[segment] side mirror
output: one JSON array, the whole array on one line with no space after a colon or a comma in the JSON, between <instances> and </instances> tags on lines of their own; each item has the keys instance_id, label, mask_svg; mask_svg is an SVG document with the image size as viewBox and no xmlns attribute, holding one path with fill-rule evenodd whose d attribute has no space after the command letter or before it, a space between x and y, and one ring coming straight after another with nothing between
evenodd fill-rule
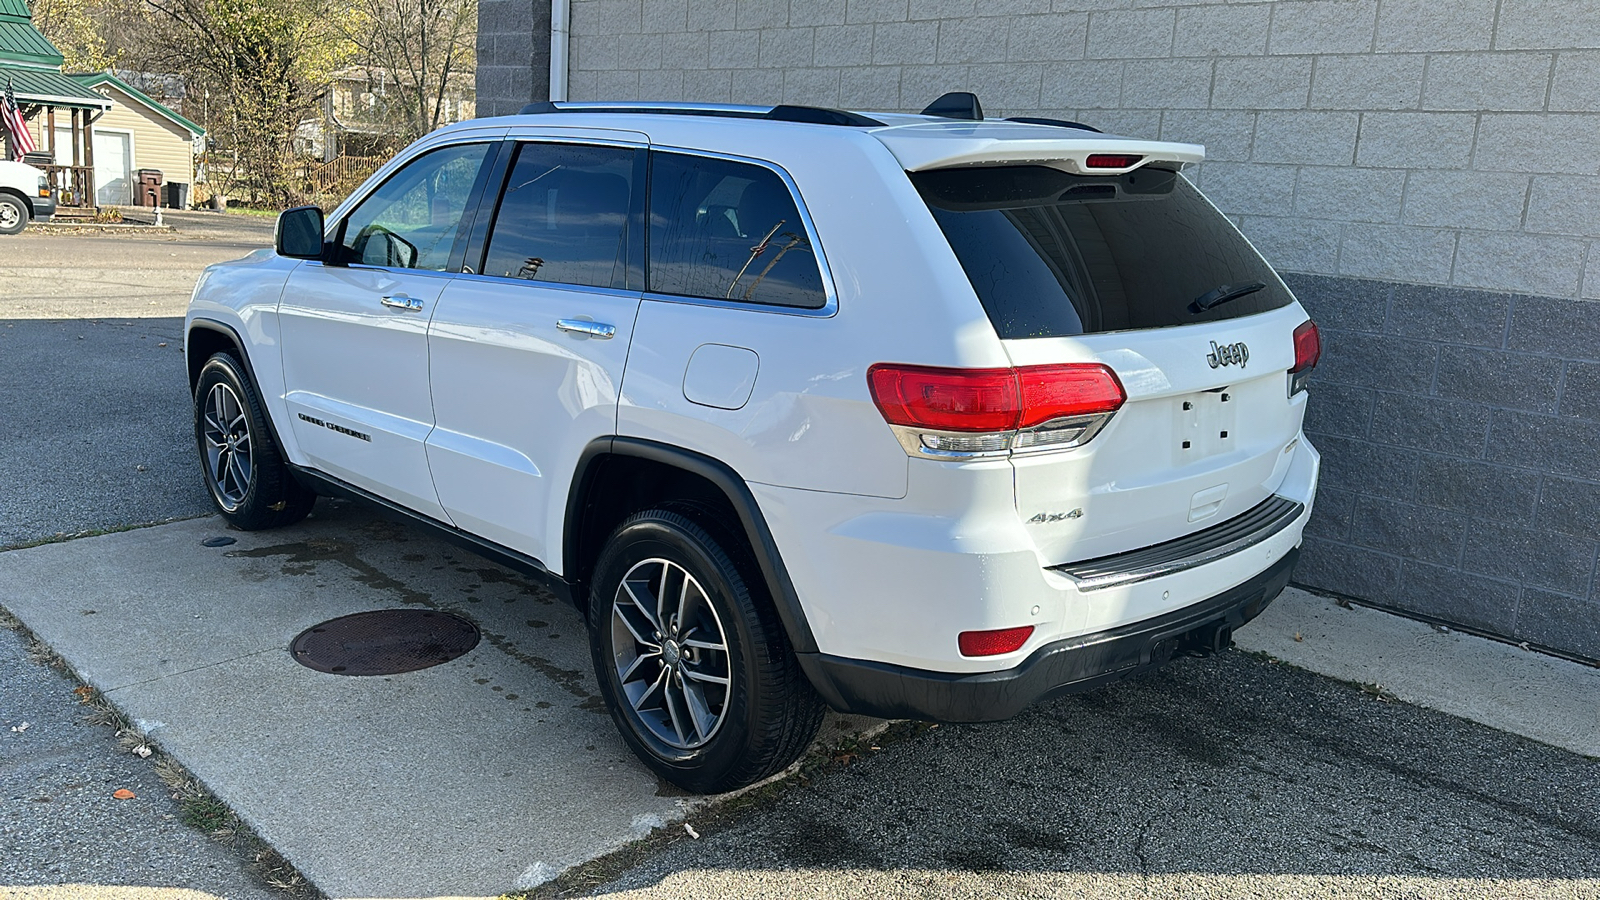
<instances>
[{"instance_id":1,"label":"side mirror","mask_svg":"<svg viewBox=\"0 0 1600 900\"><path fill-rule=\"evenodd\" d=\"M275 251L280 256L299 259L321 259L323 255L323 242L324 220L322 211L317 206L302 206L285 211L278 217L275 235Z\"/></svg>"}]
</instances>

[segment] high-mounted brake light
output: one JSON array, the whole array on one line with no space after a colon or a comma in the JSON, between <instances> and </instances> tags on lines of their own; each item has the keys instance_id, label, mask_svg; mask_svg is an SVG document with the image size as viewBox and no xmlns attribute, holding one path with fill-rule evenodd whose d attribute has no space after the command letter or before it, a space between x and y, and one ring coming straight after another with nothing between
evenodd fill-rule
<instances>
[{"instance_id":1,"label":"high-mounted brake light","mask_svg":"<svg viewBox=\"0 0 1600 900\"><path fill-rule=\"evenodd\" d=\"M877 363L868 370L869 389L878 408L909 453L938 457L1006 454L1011 451L1072 447L1086 442L1098 432L1126 400L1126 394L1114 371L1101 364L1075 363L987 369L959 369Z\"/></svg>"},{"instance_id":2,"label":"high-mounted brake light","mask_svg":"<svg viewBox=\"0 0 1600 900\"><path fill-rule=\"evenodd\" d=\"M1034 631L1033 625L1005 629L961 632L958 636L958 645L962 655L971 657L994 656L1012 652L1023 646Z\"/></svg>"},{"instance_id":3,"label":"high-mounted brake light","mask_svg":"<svg viewBox=\"0 0 1600 900\"><path fill-rule=\"evenodd\" d=\"M1085 158L1084 167L1091 169L1120 169L1129 168L1135 165L1143 159L1143 155L1123 154L1090 154Z\"/></svg>"},{"instance_id":4,"label":"high-mounted brake light","mask_svg":"<svg viewBox=\"0 0 1600 900\"><path fill-rule=\"evenodd\" d=\"M1306 389L1306 382L1320 358L1321 347L1319 331L1313 321L1307 320L1297 327L1293 334L1293 342L1295 353L1295 364L1289 371L1290 381L1290 396Z\"/></svg>"}]
</instances>

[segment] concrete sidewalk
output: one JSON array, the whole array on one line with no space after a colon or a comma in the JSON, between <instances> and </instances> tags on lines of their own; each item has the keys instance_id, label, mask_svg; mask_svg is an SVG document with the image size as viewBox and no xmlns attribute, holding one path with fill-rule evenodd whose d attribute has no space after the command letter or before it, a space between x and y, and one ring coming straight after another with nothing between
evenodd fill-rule
<instances>
[{"instance_id":1,"label":"concrete sidewalk","mask_svg":"<svg viewBox=\"0 0 1600 900\"><path fill-rule=\"evenodd\" d=\"M225 531L220 519L208 518L0 553L0 601L319 888L335 898L481 896L534 885L686 814L702 802L656 779L623 747L596 691L583 624L575 610L502 568L350 506L322 501L309 522L283 532L231 533L238 543L213 550L200 543ZM464 615L480 625L484 639L474 651L445 665L389 677L352 678L318 673L295 663L288 643L306 627L350 612L414 605ZM863 723L835 717L829 727L845 730Z\"/></svg>"}]
</instances>

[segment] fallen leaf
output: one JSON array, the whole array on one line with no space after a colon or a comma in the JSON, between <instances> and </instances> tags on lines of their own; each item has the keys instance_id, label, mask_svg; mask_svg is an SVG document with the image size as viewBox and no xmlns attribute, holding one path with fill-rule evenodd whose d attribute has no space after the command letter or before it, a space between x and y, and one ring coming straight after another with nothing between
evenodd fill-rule
<instances>
[{"instance_id":1,"label":"fallen leaf","mask_svg":"<svg viewBox=\"0 0 1600 900\"><path fill-rule=\"evenodd\" d=\"M94 692L94 688L84 685L74 689L73 693L79 697L80 702L87 702L93 698Z\"/></svg>"},{"instance_id":2,"label":"fallen leaf","mask_svg":"<svg viewBox=\"0 0 1600 900\"><path fill-rule=\"evenodd\" d=\"M1303 642L1304 639L1302 633L1296 632L1293 637L1293 640L1297 642Z\"/></svg>"},{"instance_id":3,"label":"fallen leaf","mask_svg":"<svg viewBox=\"0 0 1600 900\"><path fill-rule=\"evenodd\" d=\"M27 731L31 724L27 722L23 722L18 725L11 728L11 732L21 733Z\"/></svg>"},{"instance_id":4,"label":"fallen leaf","mask_svg":"<svg viewBox=\"0 0 1600 900\"><path fill-rule=\"evenodd\" d=\"M158 344L158 347L164 347L168 346L167 342L162 342Z\"/></svg>"},{"instance_id":5,"label":"fallen leaf","mask_svg":"<svg viewBox=\"0 0 1600 900\"><path fill-rule=\"evenodd\" d=\"M132 753L142 758L147 758L151 756L154 750L147 745L142 744L132 749Z\"/></svg>"},{"instance_id":6,"label":"fallen leaf","mask_svg":"<svg viewBox=\"0 0 1600 900\"><path fill-rule=\"evenodd\" d=\"M133 799L137 796L133 791L123 788L115 791L112 795L115 799L124 800Z\"/></svg>"},{"instance_id":7,"label":"fallen leaf","mask_svg":"<svg viewBox=\"0 0 1600 900\"><path fill-rule=\"evenodd\" d=\"M688 823L684 823L684 828L687 834L692 838L697 840L700 838L700 834Z\"/></svg>"}]
</instances>

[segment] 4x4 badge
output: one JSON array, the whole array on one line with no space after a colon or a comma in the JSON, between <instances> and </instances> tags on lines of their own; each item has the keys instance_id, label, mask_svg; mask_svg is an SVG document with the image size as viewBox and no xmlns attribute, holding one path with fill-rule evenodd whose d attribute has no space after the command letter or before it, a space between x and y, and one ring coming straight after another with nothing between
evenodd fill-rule
<instances>
[{"instance_id":1,"label":"4x4 badge","mask_svg":"<svg viewBox=\"0 0 1600 900\"><path fill-rule=\"evenodd\" d=\"M1213 341L1211 343L1212 352L1205 357L1211 368L1236 364L1241 368L1245 367L1249 357L1249 351L1247 345L1243 342L1238 342L1226 345L1220 345Z\"/></svg>"}]
</instances>

